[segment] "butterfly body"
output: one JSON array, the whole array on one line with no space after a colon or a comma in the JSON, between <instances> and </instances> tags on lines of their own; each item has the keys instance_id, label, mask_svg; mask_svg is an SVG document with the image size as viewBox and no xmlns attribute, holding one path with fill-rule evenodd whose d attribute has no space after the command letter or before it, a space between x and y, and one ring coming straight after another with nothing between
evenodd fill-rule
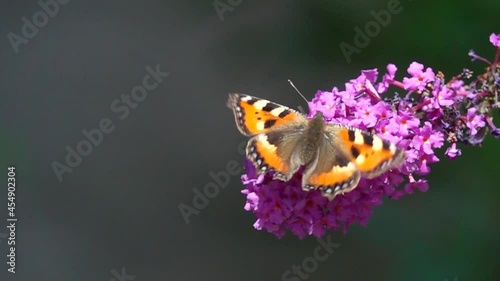
<instances>
[{"instance_id":1,"label":"butterfly body","mask_svg":"<svg viewBox=\"0 0 500 281\"><path fill-rule=\"evenodd\" d=\"M297 150L302 152L302 160L303 164L307 164L314 160L316 154L321 143L322 138L325 133L325 124L322 113L318 112L307 124L303 131L302 138L299 142L302 146Z\"/></svg>"},{"instance_id":2,"label":"butterfly body","mask_svg":"<svg viewBox=\"0 0 500 281\"><path fill-rule=\"evenodd\" d=\"M399 165L404 159L404 152L394 145L378 137L354 128L338 125L326 124L323 115L319 112L309 120L302 114L287 107L262 99L242 94L229 94L228 106L233 110L237 127L242 134L251 137L248 142L246 150L247 158L251 160L259 173L274 171L274 179L288 181L301 166L305 167L302 179L302 189L307 190L321 189L323 195L331 200L337 195L349 192L356 187L361 177L373 178L393 167Z\"/></svg>"}]
</instances>

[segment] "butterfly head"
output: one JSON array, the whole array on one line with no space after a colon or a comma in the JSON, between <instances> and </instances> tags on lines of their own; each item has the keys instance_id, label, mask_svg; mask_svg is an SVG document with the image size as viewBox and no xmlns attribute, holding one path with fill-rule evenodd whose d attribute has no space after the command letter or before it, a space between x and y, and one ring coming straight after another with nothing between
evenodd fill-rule
<instances>
[{"instance_id":1,"label":"butterfly head","mask_svg":"<svg viewBox=\"0 0 500 281\"><path fill-rule=\"evenodd\" d=\"M317 111L313 117L313 119L319 119L324 121L324 116L322 112L321 111Z\"/></svg>"}]
</instances>

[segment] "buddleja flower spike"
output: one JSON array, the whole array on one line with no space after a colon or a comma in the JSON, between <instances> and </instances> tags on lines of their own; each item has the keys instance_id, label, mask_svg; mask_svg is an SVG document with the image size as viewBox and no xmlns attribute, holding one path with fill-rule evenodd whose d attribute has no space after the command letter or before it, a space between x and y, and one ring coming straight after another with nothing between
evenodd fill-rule
<instances>
[{"instance_id":1,"label":"buddleja flower spike","mask_svg":"<svg viewBox=\"0 0 500 281\"><path fill-rule=\"evenodd\" d=\"M247 146L246 174L241 177L246 188L241 192L247 196L245 209L254 213L258 219L253 226L257 229L264 229L281 238L288 230L301 239L308 235L323 236L327 230L346 229L355 222L366 226L375 206L382 204L382 197L398 199L417 190L424 192L429 188L425 177L430 171L429 165L440 160L435 154L436 149L448 144L445 154L451 160L461 155L460 145L480 145L489 132L498 138L500 131L493 123L492 113L500 107L498 95L500 90L500 35L492 34L489 40L497 49L493 63L469 51L471 58L488 64L487 71L471 81L472 72L466 69L446 82L444 74L417 62L411 63L407 70L409 76L396 81L397 66L389 64L382 80L377 82L378 69L362 70L360 76L347 82L342 90L335 87L330 91L318 91L309 105L309 115L305 116L291 109L269 101L242 94L231 94L227 105L233 109L237 125L241 133L251 137ZM403 95L396 93L389 97L387 93L391 86L407 92Z\"/></svg>"}]
</instances>

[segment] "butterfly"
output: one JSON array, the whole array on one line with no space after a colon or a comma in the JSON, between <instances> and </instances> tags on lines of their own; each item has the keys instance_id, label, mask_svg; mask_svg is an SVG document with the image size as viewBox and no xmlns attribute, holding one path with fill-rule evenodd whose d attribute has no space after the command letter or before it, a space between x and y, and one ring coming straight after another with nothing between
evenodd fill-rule
<instances>
[{"instance_id":1,"label":"butterfly","mask_svg":"<svg viewBox=\"0 0 500 281\"><path fill-rule=\"evenodd\" d=\"M349 192L356 188L361 177L373 178L401 164L404 159L404 151L394 144L384 140L380 137L358 129L335 124L326 124L322 112L317 112L311 119L307 119L303 114L285 106L263 99L243 94L234 93L229 95L227 106L233 111L237 127L242 134L250 137L246 149L246 156L255 166L258 174L274 172L273 179L288 181L303 166L305 167L302 178L302 189L306 191L319 189L328 200L333 200L335 196Z\"/></svg>"}]
</instances>

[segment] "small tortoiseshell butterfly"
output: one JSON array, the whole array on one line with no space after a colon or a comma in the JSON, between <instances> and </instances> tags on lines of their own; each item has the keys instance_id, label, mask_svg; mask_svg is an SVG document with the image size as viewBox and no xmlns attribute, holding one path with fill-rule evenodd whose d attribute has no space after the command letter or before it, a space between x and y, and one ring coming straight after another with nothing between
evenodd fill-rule
<instances>
[{"instance_id":1,"label":"small tortoiseshell butterfly","mask_svg":"<svg viewBox=\"0 0 500 281\"><path fill-rule=\"evenodd\" d=\"M316 189L320 189L323 195L331 200L337 195L352 191L358 184L360 177L373 178L402 163L404 159L404 151L375 135L353 128L337 125L326 124L320 111L309 121L303 114L284 106L269 101L243 94L230 94L227 105L233 110L238 129L243 135L251 136L246 149L247 158L251 160L255 166L258 174L274 171L274 178L287 182L301 166L305 166L302 181L302 188L307 191Z\"/></svg>"}]
</instances>

